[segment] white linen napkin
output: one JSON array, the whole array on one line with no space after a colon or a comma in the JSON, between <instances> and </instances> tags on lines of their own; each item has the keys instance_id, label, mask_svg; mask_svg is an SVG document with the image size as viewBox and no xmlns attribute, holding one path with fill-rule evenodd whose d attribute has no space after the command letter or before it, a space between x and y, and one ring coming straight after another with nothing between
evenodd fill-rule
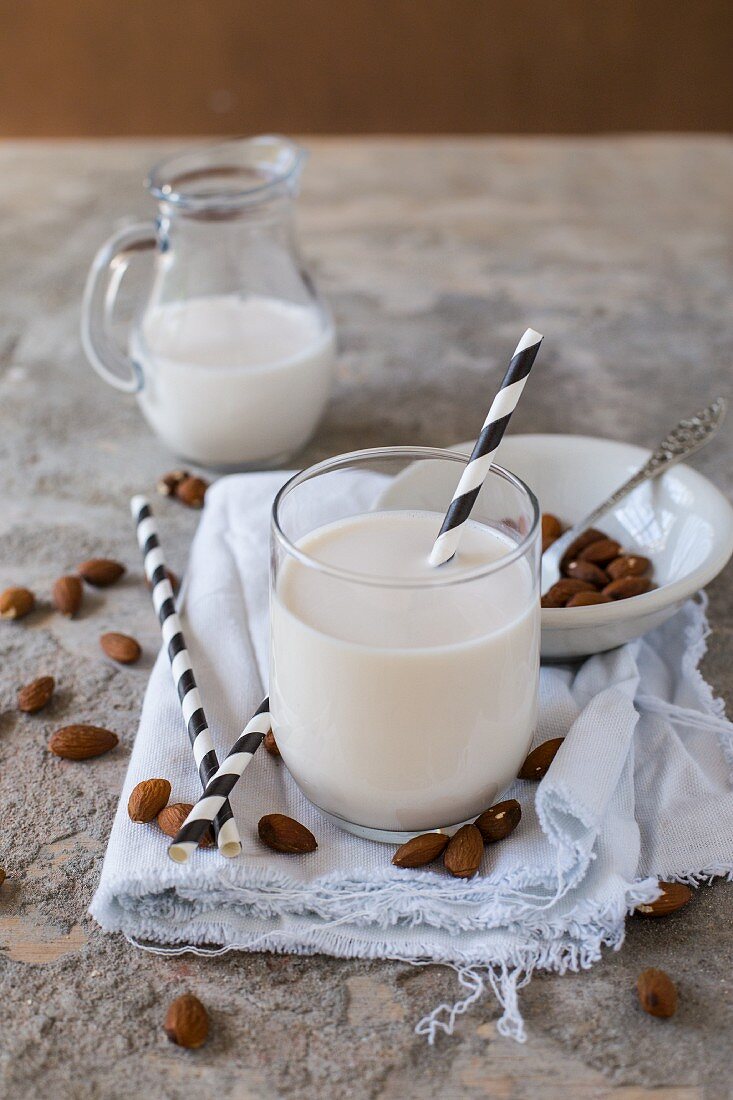
<instances>
[{"instance_id":1,"label":"white linen napkin","mask_svg":"<svg viewBox=\"0 0 733 1100\"><path fill-rule=\"evenodd\" d=\"M604 945L621 946L627 910L658 895L657 877L696 883L715 874L733 877L733 728L698 670L708 629L702 597L646 638L577 665L542 668L540 720L534 744L559 735L567 738L540 785L518 780L506 796L519 799L524 816L508 840L486 848L480 875L468 881L451 878L443 869L401 870L391 866L392 847L356 838L328 824L299 792L283 765L260 751L231 797L245 849L237 860L224 860L215 849L198 850L185 866L167 858L168 839L154 826L133 825L125 812L131 789L145 777L169 777L174 801L196 801L200 788L165 654L161 652L151 675L136 740L91 913L106 930L117 931L154 950L211 953L241 949L444 963L454 967L467 994L453 1005L438 1005L416 1028L432 1042L438 1030L451 1031L456 1017L490 985L504 1008L499 1031L524 1039L516 992L538 967L559 971L592 965ZM268 531L271 502L287 475L270 473L224 477L209 490L180 600L185 633L218 754L221 760L266 692L268 653ZM310 827L320 841L317 852L298 860L263 848L255 833L259 817L273 811L288 813Z\"/></svg>"}]
</instances>

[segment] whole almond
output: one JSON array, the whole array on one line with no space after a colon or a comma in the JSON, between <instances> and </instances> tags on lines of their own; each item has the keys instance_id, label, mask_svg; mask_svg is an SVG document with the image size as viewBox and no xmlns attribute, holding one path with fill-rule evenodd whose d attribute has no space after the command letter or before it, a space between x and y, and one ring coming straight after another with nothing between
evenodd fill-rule
<instances>
[{"instance_id":1,"label":"whole almond","mask_svg":"<svg viewBox=\"0 0 733 1100\"><path fill-rule=\"evenodd\" d=\"M174 495L179 484L191 475L188 470L178 469L167 473L158 479L156 486L158 493L165 496Z\"/></svg>"},{"instance_id":2,"label":"whole almond","mask_svg":"<svg viewBox=\"0 0 733 1100\"><path fill-rule=\"evenodd\" d=\"M564 741L563 736L545 741L530 752L523 764L518 774L518 778L530 780L541 780L547 772L557 752Z\"/></svg>"},{"instance_id":3,"label":"whole almond","mask_svg":"<svg viewBox=\"0 0 733 1100\"><path fill-rule=\"evenodd\" d=\"M141 655L142 650L138 642L130 636L115 632L104 633L100 638L100 645L107 656L119 663L128 664L136 662Z\"/></svg>"},{"instance_id":4,"label":"whole almond","mask_svg":"<svg viewBox=\"0 0 733 1100\"><path fill-rule=\"evenodd\" d=\"M86 724L74 724L58 729L51 737L48 744L49 750L59 757L77 761L99 756L113 749L118 743L118 738L116 734L104 728Z\"/></svg>"},{"instance_id":5,"label":"whole almond","mask_svg":"<svg viewBox=\"0 0 733 1100\"><path fill-rule=\"evenodd\" d=\"M173 1001L168 1008L164 1023L164 1029L169 1040L183 1048L194 1049L201 1047L207 1039L209 1030L209 1018L205 1008L198 998L191 994L184 994Z\"/></svg>"},{"instance_id":6,"label":"whole almond","mask_svg":"<svg viewBox=\"0 0 733 1100\"><path fill-rule=\"evenodd\" d=\"M83 596L83 587L80 578L74 575L67 575L59 578L55 581L52 590L52 600L57 610L62 614L70 618L74 617L80 607Z\"/></svg>"},{"instance_id":7,"label":"whole almond","mask_svg":"<svg viewBox=\"0 0 733 1100\"><path fill-rule=\"evenodd\" d=\"M618 557L609 563L606 567L606 571L610 579L614 580L626 575L643 576L649 574L652 568L652 563L648 558L638 555L633 555L629 554Z\"/></svg>"},{"instance_id":8,"label":"whole almond","mask_svg":"<svg viewBox=\"0 0 733 1100\"><path fill-rule=\"evenodd\" d=\"M554 584L542 597L541 604L542 608L553 608L564 607L572 596L580 592L592 592L596 590L593 585L585 581L573 578L563 578Z\"/></svg>"},{"instance_id":9,"label":"whole almond","mask_svg":"<svg viewBox=\"0 0 733 1100\"><path fill-rule=\"evenodd\" d=\"M692 890L683 883L660 881L659 886L663 893L655 901L637 906L635 912L650 916L664 916L678 910L687 904L692 899Z\"/></svg>"},{"instance_id":10,"label":"whole almond","mask_svg":"<svg viewBox=\"0 0 733 1100\"><path fill-rule=\"evenodd\" d=\"M515 798L498 803L487 810L476 819L475 824L482 836L485 843L493 843L504 839L512 833L521 820L521 805Z\"/></svg>"},{"instance_id":11,"label":"whole almond","mask_svg":"<svg viewBox=\"0 0 733 1100\"><path fill-rule=\"evenodd\" d=\"M594 528L589 528L578 536L573 540L563 556L560 564L561 572L565 573L568 564L577 559L582 551L589 545L596 541L607 538L604 533Z\"/></svg>"},{"instance_id":12,"label":"whole almond","mask_svg":"<svg viewBox=\"0 0 733 1100\"><path fill-rule=\"evenodd\" d=\"M166 806L158 812L156 820L159 827L168 837L175 838L193 808L193 804L179 803L173 803ZM200 847L211 847L214 842L212 831L208 829L199 843Z\"/></svg>"},{"instance_id":13,"label":"whole almond","mask_svg":"<svg viewBox=\"0 0 733 1100\"><path fill-rule=\"evenodd\" d=\"M258 834L260 839L265 845L278 852L288 854L304 854L316 850L317 844L315 837L307 828L297 821L285 815L275 813L263 816L258 823Z\"/></svg>"},{"instance_id":14,"label":"whole almond","mask_svg":"<svg viewBox=\"0 0 733 1100\"><path fill-rule=\"evenodd\" d=\"M462 878L471 878L478 870L483 856L484 844L482 834L474 824L465 824L450 839L443 856L444 865L452 876Z\"/></svg>"},{"instance_id":15,"label":"whole almond","mask_svg":"<svg viewBox=\"0 0 733 1100\"><path fill-rule=\"evenodd\" d=\"M401 868L414 868L426 865L439 857L446 848L450 839L446 834L434 832L417 835L398 848L391 861L394 865Z\"/></svg>"},{"instance_id":16,"label":"whole almond","mask_svg":"<svg viewBox=\"0 0 733 1100\"><path fill-rule=\"evenodd\" d=\"M29 614L35 608L35 596L29 589L19 586L13 586L4 590L0 595L0 619L11 620L18 620Z\"/></svg>"},{"instance_id":17,"label":"whole almond","mask_svg":"<svg viewBox=\"0 0 733 1100\"><path fill-rule=\"evenodd\" d=\"M270 729L266 734L263 742L265 750L274 757L280 758L281 754L272 730Z\"/></svg>"},{"instance_id":18,"label":"whole almond","mask_svg":"<svg viewBox=\"0 0 733 1100\"><path fill-rule=\"evenodd\" d=\"M607 564L618 556L620 552L620 544L611 538L604 538L593 542L580 551L578 558L579 561L590 562L601 566Z\"/></svg>"},{"instance_id":19,"label":"whole almond","mask_svg":"<svg viewBox=\"0 0 733 1100\"><path fill-rule=\"evenodd\" d=\"M175 497L190 508L199 509L203 507L205 495L208 488L208 483L203 479L199 477L190 476L183 479L175 488Z\"/></svg>"},{"instance_id":20,"label":"whole almond","mask_svg":"<svg viewBox=\"0 0 733 1100\"><path fill-rule=\"evenodd\" d=\"M590 606L613 602L611 598L601 592L595 591L590 592L584 592L578 593L571 597L565 606L567 607Z\"/></svg>"},{"instance_id":21,"label":"whole almond","mask_svg":"<svg viewBox=\"0 0 733 1100\"><path fill-rule=\"evenodd\" d=\"M541 521L542 536L555 540L562 534L562 525L559 519L554 515L550 513L543 513Z\"/></svg>"},{"instance_id":22,"label":"whole almond","mask_svg":"<svg viewBox=\"0 0 733 1100\"><path fill-rule=\"evenodd\" d=\"M108 587L120 579L126 571L125 566L115 560L98 558L84 561L77 566L77 572L85 582L94 587Z\"/></svg>"},{"instance_id":23,"label":"whole almond","mask_svg":"<svg viewBox=\"0 0 733 1100\"><path fill-rule=\"evenodd\" d=\"M18 709L26 713L34 713L42 709L51 699L55 686L55 679L51 676L42 676L23 687L18 694Z\"/></svg>"},{"instance_id":24,"label":"whole almond","mask_svg":"<svg viewBox=\"0 0 733 1100\"><path fill-rule=\"evenodd\" d=\"M629 575L625 575L609 583L603 590L603 594L614 600L625 599L645 593L651 588L651 581L648 577Z\"/></svg>"},{"instance_id":25,"label":"whole almond","mask_svg":"<svg viewBox=\"0 0 733 1100\"><path fill-rule=\"evenodd\" d=\"M128 815L133 822L140 823L148 823L154 820L157 816L166 806L170 797L171 785L167 779L159 778L152 778L138 783L131 793L128 802Z\"/></svg>"},{"instance_id":26,"label":"whole almond","mask_svg":"<svg viewBox=\"0 0 733 1100\"><path fill-rule=\"evenodd\" d=\"M601 568L591 562L578 560L568 564L566 572L567 577L584 581L600 589L608 584L609 580L607 573Z\"/></svg>"},{"instance_id":27,"label":"whole almond","mask_svg":"<svg viewBox=\"0 0 733 1100\"><path fill-rule=\"evenodd\" d=\"M675 1014L677 1006L677 990L672 980L666 972L655 968L649 968L641 973L637 981L637 989L640 1003L644 1011L656 1017L668 1018Z\"/></svg>"}]
</instances>

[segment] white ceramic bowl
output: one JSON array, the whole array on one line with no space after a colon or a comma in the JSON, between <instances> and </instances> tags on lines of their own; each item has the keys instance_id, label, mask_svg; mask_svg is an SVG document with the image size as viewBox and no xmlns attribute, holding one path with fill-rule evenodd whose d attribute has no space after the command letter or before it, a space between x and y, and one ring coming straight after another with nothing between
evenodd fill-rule
<instances>
[{"instance_id":1,"label":"white ceramic bowl","mask_svg":"<svg viewBox=\"0 0 733 1100\"><path fill-rule=\"evenodd\" d=\"M706 478L690 467L680 463L656 480L638 488L596 525L620 542L624 549L636 551L653 561L655 589L646 594L609 604L573 608L543 609L541 652L544 659L568 659L608 650L644 634L669 618L685 600L711 581L724 567L733 553L733 509L721 492ZM552 513L569 525L579 521L642 465L651 452L634 445L591 437L541 434L507 436L496 457L499 464L519 476L536 493L543 511ZM408 477L414 494L413 480L426 474L418 464L400 476L389 491L391 503ZM471 443L458 445L453 449L469 454Z\"/></svg>"}]
</instances>

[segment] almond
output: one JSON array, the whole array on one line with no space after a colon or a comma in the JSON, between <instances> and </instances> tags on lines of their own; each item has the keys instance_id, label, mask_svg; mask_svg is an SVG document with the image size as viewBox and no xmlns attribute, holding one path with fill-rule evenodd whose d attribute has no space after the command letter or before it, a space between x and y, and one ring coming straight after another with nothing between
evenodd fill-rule
<instances>
[{"instance_id":1,"label":"almond","mask_svg":"<svg viewBox=\"0 0 733 1100\"><path fill-rule=\"evenodd\" d=\"M168 780L160 778L152 778L138 783L131 793L128 802L128 815L133 822L140 823L148 823L154 820L167 805L171 792L171 785Z\"/></svg>"},{"instance_id":2,"label":"almond","mask_svg":"<svg viewBox=\"0 0 733 1100\"><path fill-rule=\"evenodd\" d=\"M644 1011L656 1017L668 1018L675 1014L677 1006L677 990L672 980L666 972L655 968L649 968L641 973L637 981L637 989L640 1003Z\"/></svg>"},{"instance_id":3,"label":"almond","mask_svg":"<svg viewBox=\"0 0 733 1100\"><path fill-rule=\"evenodd\" d=\"M419 835L412 838L400 847L395 853L392 859L394 865L401 868L414 868L426 865L439 857L446 848L450 840L449 835L434 832Z\"/></svg>"},{"instance_id":4,"label":"almond","mask_svg":"<svg viewBox=\"0 0 733 1100\"><path fill-rule=\"evenodd\" d=\"M590 528L583 532L573 540L563 556L560 564L561 572L565 572L568 564L578 558L583 549L594 542L606 538L605 534L596 529Z\"/></svg>"},{"instance_id":5,"label":"almond","mask_svg":"<svg viewBox=\"0 0 733 1100\"><path fill-rule=\"evenodd\" d=\"M578 593L571 597L565 606L568 607L589 606L613 602L611 598L601 592L595 591L591 592L584 592Z\"/></svg>"},{"instance_id":6,"label":"almond","mask_svg":"<svg viewBox=\"0 0 733 1100\"><path fill-rule=\"evenodd\" d=\"M120 579L126 571L126 567L113 559L88 559L77 566L77 572L85 582L94 587L108 587Z\"/></svg>"},{"instance_id":7,"label":"almond","mask_svg":"<svg viewBox=\"0 0 733 1100\"><path fill-rule=\"evenodd\" d=\"M203 479L199 477L190 476L183 479L175 488L175 495L182 503L191 508L198 509L203 507L205 495L208 488L208 483Z\"/></svg>"},{"instance_id":8,"label":"almond","mask_svg":"<svg viewBox=\"0 0 733 1100\"><path fill-rule=\"evenodd\" d=\"M611 581L627 575L642 576L651 573L652 563L648 558L638 555L623 555L615 559L606 566L606 571Z\"/></svg>"},{"instance_id":9,"label":"almond","mask_svg":"<svg viewBox=\"0 0 733 1100\"><path fill-rule=\"evenodd\" d=\"M612 539L608 538L595 540L578 553L578 560L593 563L599 565L607 564L618 556L621 550L619 543Z\"/></svg>"},{"instance_id":10,"label":"almond","mask_svg":"<svg viewBox=\"0 0 733 1100\"><path fill-rule=\"evenodd\" d=\"M265 736L263 743L267 752L274 757L280 758L281 754L272 730L270 729Z\"/></svg>"},{"instance_id":11,"label":"almond","mask_svg":"<svg viewBox=\"0 0 733 1100\"><path fill-rule=\"evenodd\" d=\"M578 560L568 564L566 572L569 578L585 581L597 588L600 589L607 585L609 580L608 576L604 570L591 562Z\"/></svg>"},{"instance_id":12,"label":"almond","mask_svg":"<svg viewBox=\"0 0 733 1100\"><path fill-rule=\"evenodd\" d=\"M509 799L493 806L480 815L476 820L475 824L482 836L485 843L497 842L506 838L514 831L521 819L521 805L516 799Z\"/></svg>"},{"instance_id":13,"label":"almond","mask_svg":"<svg viewBox=\"0 0 733 1100\"><path fill-rule=\"evenodd\" d=\"M478 871L483 855L484 846L482 834L474 824L466 824L461 827L450 839L445 851L443 859L444 865L452 876L462 878L470 878Z\"/></svg>"},{"instance_id":14,"label":"almond","mask_svg":"<svg viewBox=\"0 0 733 1100\"><path fill-rule=\"evenodd\" d=\"M258 823L258 834L260 839L265 845L278 852L289 854L304 854L316 850L317 844L315 837L308 829L297 821L285 815L275 813L263 816Z\"/></svg>"},{"instance_id":15,"label":"almond","mask_svg":"<svg viewBox=\"0 0 733 1100\"><path fill-rule=\"evenodd\" d=\"M189 470L178 469L167 473L158 479L156 486L158 493L165 496L174 495L179 484L190 476Z\"/></svg>"},{"instance_id":16,"label":"almond","mask_svg":"<svg viewBox=\"0 0 733 1100\"><path fill-rule=\"evenodd\" d=\"M82 760L99 756L111 750L118 744L118 738L116 734L104 728L86 724L73 724L59 729L51 737L48 744L49 750L59 757L72 760Z\"/></svg>"},{"instance_id":17,"label":"almond","mask_svg":"<svg viewBox=\"0 0 733 1100\"><path fill-rule=\"evenodd\" d=\"M13 586L4 590L0 595L0 619L15 620L23 618L35 608L35 596L28 588L17 586Z\"/></svg>"},{"instance_id":18,"label":"almond","mask_svg":"<svg viewBox=\"0 0 733 1100\"><path fill-rule=\"evenodd\" d=\"M655 901L637 906L636 913L652 916L663 916L678 910L687 904L692 899L692 890L683 883L660 881L659 886L663 893Z\"/></svg>"},{"instance_id":19,"label":"almond","mask_svg":"<svg viewBox=\"0 0 733 1100\"><path fill-rule=\"evenodd\" d=\"M55 581L52 590L52 600L57 610L62 614L70 618L74 617L80 607L83 596L83 587L80 578L74 575L67 575L59 578Z\"/></svg>"},{"instance_id":20,"label":"almond","mask_svg":"<svg viewBox=\"0 0 733 1100\"><path fill-rule=\"evenodd\" d=\"M530 752L523 764L518 774L518 778L530 780L541 780L547 772L557 752L564 741L563 736L545 741Z\"/></svg>"},{"instance_id":21,"label":"almond","mask_svg":"<svg viewBox=\"0 0 733 1100\"><path fill-rule=\"evenodd\" d=\"M563 530L561 522L555 515L548 513L543 513L541 521L543 538L549 538L554 541L561 535Z\"/></svg>"},{"instance_id":22,"label":"almond","mask_svg":"<svg viewBox=\"0 0 733 1100\"><path fill-rule=\"evenodd\" d=\"M647 577L630 575L626 575L610 582L603 590L603 594L614 600L625 599L645 593L651 588L651 580Z\"/></svg>"},{"instance_id":23,"label":"almond","mask_svg":"<svg viewBox=\"0 0 733 1100\"><path fill-rule=\"evenodd\" d=\"M157 815L157 824L164 833L171 838L175 838L192 809L194 805L183 803L173 803L161 809ZM208 829L199 843L201 847L209 847L213 845L214 839L212 830Z\"/></svg>"},{"instance_id":24,"label":"almond","mask_svg":"<svg viewBox=\"0 0 733 1100\"><path fill-rule=\"evenodd\" d=\"M104 633L100 638L100 645L107 656L119 663L128 664L136 662L141 656L141 648L138 642L133 638L124 634L115 632Z\"/></svg>"},{"instance_id":25,"label":"almond","mask_svg":"<svg viewBox=\"0 0 733 1100\"><path fill-rule=\"evenodd\" d=\"M541 539L541 550L542 554L557 540L553 537L543 535Z\"/></svg>"},{"instance_id":26,"label":"almond","mask_svg":"<svg viewBox=\"0 0 733 1100\"><path fill-rule=\"evenodd\" d=\"M590 592L595 591L594 586L585 581L572 578L564 578L554 584L542 597L541 604L542 608L553 608L564 607L570 598L580 592Z\"/></svg>"},{"instance_id":27,"label":"almond","mask_svg":"<svg viewBox=\"0 0 733 1100\"><path fill-rule=\"evenodd\" d=\"M164 1023L164 1029L169 1040L183 1048L194 1049L201 1047L207 1039L209 1030L209 1018L205 1008L198 998L191 994L184 994L173 1001L168 1008Z\"/></svg>"},{"instance_id":28,"label":"almond","mask_svg":"<svg viewBox=\"0 0 733 1100\"><path fill-rule=\"evenodd\" d=\"M55 679L51 676L42 676L23 687L18 694L18 709L26 713L35 713L44 707L51 699L55 686Z\"/></svg>"}]
</instances>

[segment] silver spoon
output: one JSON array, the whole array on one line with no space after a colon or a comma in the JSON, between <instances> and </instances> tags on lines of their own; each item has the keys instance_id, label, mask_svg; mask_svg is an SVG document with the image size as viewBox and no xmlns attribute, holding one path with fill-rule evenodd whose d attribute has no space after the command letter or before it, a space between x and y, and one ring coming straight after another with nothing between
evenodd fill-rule
<instances>
[{"instance_id":1,"label":"silver spoon","mask_svg":"<svg viewBox=\"0 0 733 1100\"><path fill-rule=\"evenodd\" d=\"M562 535L542 555L542 592L559 578L559 567L561 559L569 546L582 532L595 525L605 514L642 483L654 479L707 444L717 432L725 417L727 404L724 398L720 397L691 417L682 419L661 442L641 468L591 512Z\"/></svg>"}]
</instances>

